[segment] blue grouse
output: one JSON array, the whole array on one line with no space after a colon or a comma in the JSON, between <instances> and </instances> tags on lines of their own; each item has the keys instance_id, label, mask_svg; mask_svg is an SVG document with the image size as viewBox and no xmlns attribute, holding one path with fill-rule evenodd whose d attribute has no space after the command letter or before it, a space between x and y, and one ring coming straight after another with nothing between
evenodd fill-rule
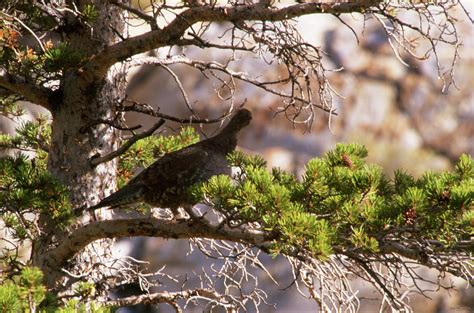
<instances>
[{"instance_id":1,"label":"blue grouse","mask_svg":"<svg viewBox=\"0 0 474 313\"><path fill-rule=\"evenodd\" d=\"M160 158L133 178L122 188L88 209L90 211L103 207L114 207L144 202L157 207L170 208L174 213L178 213L178 208L196 204L190 200L187 192L190 186L206 181L215 175L225 174L230 175L231 171L226 159L227 155L236 148L238 132L249 124L252 117L250 111L242 109L235 114L227 125L217 135L184 148L167 154Z\"/></svg>"}]
</instances>

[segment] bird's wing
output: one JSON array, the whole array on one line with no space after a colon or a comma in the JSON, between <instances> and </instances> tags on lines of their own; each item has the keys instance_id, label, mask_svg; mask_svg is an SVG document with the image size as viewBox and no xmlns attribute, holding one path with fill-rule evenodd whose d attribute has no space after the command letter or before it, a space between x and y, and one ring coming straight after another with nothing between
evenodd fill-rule
<instances>
[{"instance_id":1,"label":"bird's wing","mask_svg":"<svg viewBox=\"0 0 474 313\"><path fill-rule=\"evenodd\" d=\"M191 146L180 150L167 154L158 160L149 167L139 174L140 180L146 182L147 185L163 185L166 181L166 185L174 184L186 179L188 177L193 173L202 169L204 169L209 161L209 152L202 149L197 146Z\"/></svg>"}]
</instances>

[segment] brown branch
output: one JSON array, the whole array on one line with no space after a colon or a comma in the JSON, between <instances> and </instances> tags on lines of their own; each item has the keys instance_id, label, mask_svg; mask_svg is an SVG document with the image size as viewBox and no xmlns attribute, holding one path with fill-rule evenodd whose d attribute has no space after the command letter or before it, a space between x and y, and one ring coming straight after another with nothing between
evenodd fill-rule
<instances>
[{"instance_id":1,"label":"brown branch","mask_svg":"<svg viewBox=\"0 0 474 313\"><path fill-rule=\"evenodd\" d=\"M275 239L274 235L254 229L235 228L219 225L213 225L203 218L171 220L152 217L110 220L99 221L88 224L73 231L68 237L63 239L56 248L52 249L45 257L59 267L65 264L88 245L96 240L107 238L120 238L144 236L151 237L158 237L166 239L182 239L199 238L229 241L252 245L268 253L268 243ZM444 264L428 261L415 251L407 251L403 245L381 245L381 254L387 254L396 253L409 259L416 260L421 264L443 271L450 271ZM365 270L364 261L353 252L336 249L337 253L346 255L361 265ZM377 284L384 290L383 282L378 280ZM467 277L458 271L455 275L459 277ZM466 258L466 263L470 260Z\"/></svg>"},{"instance_id":2,"label":"brown branch","mask_svg":"<svg viewBox=\"0 0 474 313\"><path fill-rule=\"evenodd\" d=\"M50 103L49 98L53 92L50 89L38 86L23 77L15 75L9 73L5 70L0 69L0 87L4 88L10 92L20 96L24 97L26 100L41 106L51 111L52 107Z\"/></svg>"},{"instance_id":3,"label":"brown branch","mask_svg":"<svg viewBox=\"0 0 474 313\"><path fill-rule=\"evenodd\" d=\"M291 19L299 16L317 13L341 13L362 12L379 3L381 0L368 0L363 2L359 1L354 2L325 4L315 2L311 3L299 4L281 8L266 7L258 4L235 6L228 6L224 7L207 5L194 7L187 10L178 15L175 19L162 29L155 30L130 38L106 48L103 52L95 56L86 67L86 71L94 77L103 77L107 71L109 67L134 55L142 53L162 47L172 45L179 41L187 29L197 22L231 22L235 23L241 21L257 20L264 21L279 21Z\"/></svg>"},{"instance_id":4,"label":"brown branch","mask_svg":"<svg viewBox=\"0 0 474 313\"><path fill-rule=\"evenodd\" d=\"M244 51L249 51L249 52L253 51L256 47L257 46L251 46L247 47L243 45L242 46L236 45L229 45L213 43L208 41L206 41L192 33L188 33L188 35L193 36L193 39L184 39L176 40L175 45L180 46L194 46L205 49L206 48L214 48L223 50Z\"/></svg>"},{"instance_id":5,"label":"brown branch","mask_svg":"<svg viewBox=\"0 0 474 313\"><path fill-rule=\"evenodd\" d=\"M165 123L165 119L160 119L156 124L146 131L132 137L124 144L118 149L104 156L93 156L90 161L91 166L96 166L102 163L107 162L119 156L128 150L133 144L139 140L151 135L160 127Z\"/></svg>"},{"instance_id":6,"label":"brown branch","mask_svg":"<svg viewBox=\"0 0 474 313\"><path fill-rule=\"evenodd\" d=\"M143 218L108 220L93 222L75 230L54 249L51 251L49 257L59 266L64 264L75 255L85 248L89 244L96 240L106 238L118 238L144 236L153 237L159 237L169 239L175 239L204 238L220 240L227 240L237 242L244 242L256 245L261 245L266 241L270 239L265 233L258 231L214 226L202 219L190 220L167 220L150 217Z\"/></svg>"},{"instance_id":7,"label":"brown branch","mask_svg":"<svg viewBox=\"0 0 474 313\"><path fill-rule=\"evenodd\" d=\"M131 127L125 126L123 126L112 120L102 119L97 119L92 121L85 126L80 128L79 132L82 133L86 133L87 129L91 128L93 126L100 124L106 124L116 129L126 131L133 131L137 130L143 126L140 124Z\"/></svg>"},{"instance_id":8,"label":"brown branch","mask_svg":"<svg viewBox=\"0 0 474 313\"><path fill-rule=\"evenodd\" d=\"M126 102L132 104L123 107L120 111L129 112L135 112L148 115L150 116L157 117L167 120L177 122L183 124L210 124L220 122L224 119L228 117L232 114L232 111L225 114L219 117L211 119L205 118L207 119L189 118L177 118L177 117L161 113L158 111L153 109L150 105L130 100L126 100Z\"/></svg>"},{"instance_id":9,"label":"brown branch","mask_svg":"<svg viewBox=\"0 0 474 313\"><path fill-rule=\"evenodd\" d=\"M140 295L136 296L132 296L104 302L103 304L107 306L115 306L120 307L131 306L139 304L148 304L167 303L171 305L175 306L177 300L184 299L199 298L203 299L207 299L210 301L217 302L225 306L231 306L226 296L218 293L211 289L207 289L200 288L196 289L190 290L185 290L177 292L167 292L167 291L149 294Z\"/></svg>"}]
</instances>

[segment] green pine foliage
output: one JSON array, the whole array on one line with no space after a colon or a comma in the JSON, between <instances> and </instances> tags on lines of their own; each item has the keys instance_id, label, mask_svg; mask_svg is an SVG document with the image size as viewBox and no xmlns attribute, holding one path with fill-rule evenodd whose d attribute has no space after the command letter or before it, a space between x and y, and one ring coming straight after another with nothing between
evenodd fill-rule
<instances>
[{"instance_id":1,"label":"green pine foliage","mask_svg":"<svg viewBox=\"0 0 474 313\"><path fill-rule=\"evenodd\" d=\"M71 47L66 43L59 43L55 45L49 43L48 48L41 57L39 57L37 62L43 65L43 68L49 72L55 72L73 67L77 67L82 61L85 57L81 51Z\"/></svg>"},{"instance_id":2,"label":"green pine foliage","mask_svg":"<svg viewBox=\"0 0 474 313\"><path fill-rule=\"evenodd\" d=\"M14 238L22 240L33 237L38 234L35 233L34 221L26 217L32 213L42 213L51 215L60 227L68 224L72 213L70 204L68 200L68 190L56 180L46 169L46 163L47 153L39 148L49 144L50 132L50 127L46 119L39 117L36 121L26 122L19 127L15 136L5 135L0 135L0 148L26 150L37 152L35 157L30 159L26 155L19 152L14 156L8 156L0 158L0 203L6 204L0 210L5 226L11 230Z\"/></svg>"},{"instance_id":3,"label":"green pine foliage","mask_svg":"<svg viewBox=\"0 0 474 313\"><path fill-rule=\"evenodd\" d=\"M24 267L19 275L16 276L9 280L3 281L0 287L0 312L29 312L34 311L45 298L46 293L46 289L41 283L43 276L42 272L38 269L33 267Z\"/></svg>"},{"instance_id":4,"label":"green pine foliage","mask_svg":"<svg viewBox=\"0 0 474 313\"><path fill-rule=\"evenodd\" d=\"M99 305L93 302L86 305L86 304L75 299L67 301L65 305L60 308L49 309L48 312L63 313L109 313L117 311L113 308L107 307Z\"/></svg>"},{"instance_id":5,"label":"green pine foliage","mask_svg":"<svg viewBox=\"0 0 474 313\"><path fill-rule=\"evenodd\" d=\"M39 115L34 121L27 121L22 123L16 130L15 135L0 134L0 150L15 149L20 150L35 151L39 149L46 150L46 147L50 145L51 127L49 120L46 116Z\"/></svg>"},{"instance_id":6,"label":"green pine foliage","mask_svg":"<svg viewBox=\"0 0 474 313\"><path fill-rule=\"evenodd\" d=\"M98 15L98 13L94 5L92 4L85 4L82 13L82 18L87 22L92 23L97 19Z\"/></svg>"},{"instance_id":7,"label":"green pine foliage","mask_svg":"<svg viewBox=\"0 0 474 313\"><path fill-rule=\"evenodd\" d=\"M72 215L72 208L68 198L69 194L67 188L58 181L47 171L45 161L44 154L40 154L31 160L23 154L19 153L13 157L7 156L0 159L0 202L6 205L1 208L2 216L7 227L11 229L18 239L26 239L27 234L34 236L34 222L25 216L32 213L41 213L50 215L56 221L58 226L66 226L69 222Z\"/></svg>"},{"instance_id":8,"label":"green pine foliage","mask_svg":"<svg viewBox=\"0 0 474 313\"><path fill-rule=\"evenodd\" d=\"M213 177L209 182L192 188L193 195L225 215L229 226L241 225L245 223L258 223L262 228L274 234L273 252L295 254L301 251L309 251L312 256L325 260L337 247L338 251L350 249L368 253L378 253L380 243L388 234L408 232L420 239L433 239L448 247L463 239L467 239L473 234L474 174L474 162L468 155L462 155L453 173L428 173L418 179L399 171L390 179L383 173L381 168L365 162L367 154L365 147L357 144L341 144L322 157L313 159L308 164L301 180L278 169L266 170L264 161L259 157L247 156L240 152L236 152L229 156L230 163L241 170L233 179L226 176Z\"/></svg>"},{"instance_id":9,"label":"green pine foliage","mask_svg":"<svg viewBox=\"0 0 474 313\"><path fill-rule=\"evenodd\" d=\"M87 304L76 299L71 299L67 301L59 307L54 295L47 293L46 289L42 284L43 274L37 267L24 267L19 274L9 279L2 280L0 287L0 312L9 313L25 312L64 313L90 312L97 313L103 313L114 312L114 308L107 307L99 305L93 302ZM75 289L76 294L85 298L93 291L93 284L81 281Z\"/></svg>"},{"instance_id":10,"label":"green pine foliage","mask_svg":"<svg viewBox=\"0 0 474 313\"><path fill-rule=\"evenodd\" d=\"M14 238L21 240L30 239L36 235L35 221L28 217L29 214L47 214L52 217L58 227L64 227L68 225L72 216L72 207L69 201L69 193L66 187L51 175L47 169L47 147L50 143L51 129L49 120L43 116L39 116L33 121L24 122L16 130L16 136L0 134L0 150L6 150L15 149L17 153L13 156L7 156L0 158L0 203L6 204L0 208L1 215L6 227L10 229ZM34 157L29 157L21 152L23 150L30 151L35 153Z\"/></svg>"},{"instance_id":11,"label":"green pine foliage","mask_svg":"<svg viewBox=\"0 0 474 313\"><path fill-rule=\"evenodd\" d=\"M0 115L5 116L3 117L14 118L19 117L25 114L25 110L22 106L18 104L17 99L17 98L13 96L8 96L10 97L0 97Z\"/></svg>"}]
</instances>

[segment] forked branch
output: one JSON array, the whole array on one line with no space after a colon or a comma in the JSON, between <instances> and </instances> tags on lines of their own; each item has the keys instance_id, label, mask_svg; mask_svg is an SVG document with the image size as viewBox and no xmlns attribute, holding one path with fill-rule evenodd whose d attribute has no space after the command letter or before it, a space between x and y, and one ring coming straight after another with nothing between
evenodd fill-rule
<instances>
[{"instance_id":1,"label":"forked branch","mask_svg":"<svg viewBox=\"0 0 474 313\"><path fill-rule=\"evenodd\" d=\"M230 22L234 23L253 20L264 21L279 21L291 19L299 16L317 13L346 13L361 12L380 2L380 0L372 0L361 2L349 2L328 4L314 3L298 4L282 8L268 7L262 6L258 3L249 5L233 6L225 6L203 5L190 8L177 15L175 19L164 28L148 32L125 40L109 47L92 59L86 68L96 77L103 77L107 71L114 63L122 61L135 55L153 50L165 46L171 46L181 39L187 29L197 22Z\"/></svg>"}]
</instances>

